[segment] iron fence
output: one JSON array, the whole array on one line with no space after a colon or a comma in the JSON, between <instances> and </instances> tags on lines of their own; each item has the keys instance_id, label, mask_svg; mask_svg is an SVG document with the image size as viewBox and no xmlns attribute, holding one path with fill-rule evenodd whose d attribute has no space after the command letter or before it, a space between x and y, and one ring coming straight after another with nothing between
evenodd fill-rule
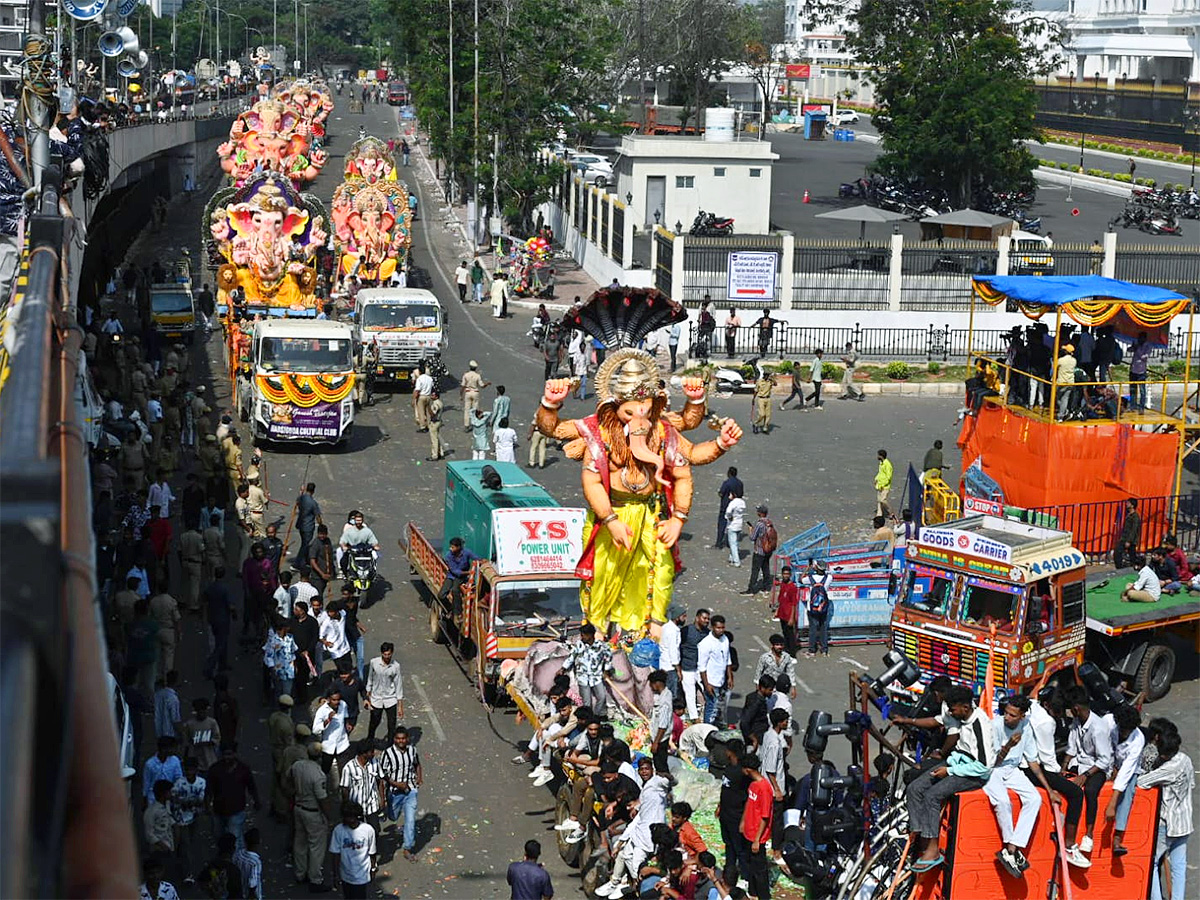
<instances>
[{"instance_id":1,"label":"iron fence","mask_svg":"<svg viewBox=\"0 0 1200 900\"><path fill-rule=\"evenodd\" d=\"M970 337L970 352L1003 357L1007 349L1008 329L975 329L972 339L970 329L930 324L924 327L898 328L865 327L859 323L843 327L776 326L764 355L761 351L756 316L738 317L741 324L732 328L726 326L725 304L721 304L716 311L718 326L712 340L712 354L724 353L729 358L763 355L784 357L810 353L818 347L823 348L829 360L833 362L849 340L864 360L883 361L936 362L966 364ZM1186 352L1186 329L1171 333L1167 346L1156 351L1160 359L1182 359Z\"/></svg>"},{"instance_id":2,"label":"iron fence","mask_svg":"<svg viewBox=\"0 0 1200 900\"><path fill-rule=\"evenodd\" d=\"M668 296L672 296L674 235L660 227L655 230L653 237L657 251L657 255L654 275L656 288Z\"/></svg>"},{"instance_id":3,"label":"iron fence","mask_svg":"<svg viewBox=\"0 0 1200 900\"><path fill-rule=\"evenodd\" d=\"M590 221L588 235L589 239L595 242L599 242L602 201L603 196L600 191L593 188L589 190L591 206L590 209Z\"/></svg>"},{"instance_id":4,"label":"iron fence","mask_svg":"<svg viewBox=\"0 0 1200 900\"><path fill-rule=\"evenodd\" d=\"M573 224L576 230L582 235L585 231L584 227L586 208L586 188L581 179L576 178L573 183L572 190L574 202Z\"/></svg>"},{"instance_id":5,"label":"iron fence","mask_svg":"<svg viewBox=\"0 0 1200 900\"><path fill-rule=\"evenodd\" d=\"M1125 248L1115 256L1115 278L1168 288L1190 295L1200 291L1200 248L1190 247L1137 246Z\"/></svg>"},{"instance_id":6,"label":"iron fence","mask_svg":"<svg viewBox=\"0 0 1200 900\"><path fill-rule=\"evenodd\" d=\"M793 309L887 309L888 302L891 249L888 243L826 241L794 246L792 305Z\"/></svg>"},{"instance_id":7,"label":"iron fence","mask_svg":"<svg viewBox=\"0 0 1200 900\"><path fill-rule=\"evenodd\" d=\"M686 237L684 244L684 282L682 286L682 302L696 305L708 295L719 305L759 309L780 307L779 278L782 261L783 238L779 235L734 235L726 237ZM773 252L778 254L776 262L776 294L768 301L757 299L751 301L729 300L727 296L729 257L731 253L740 251Z\"/></svg>"},{"instance_id":8,"label":"iron fence","mask_svg":"<svg viewBox=\"0 0 1200 900\"><path fill-rule=\"evenodd\" d=\"M603 254L608 255L610 235L609 214L611 201L608 195L598 195L597 205L599 209L599 246Z\"/></svg>"},{"instance_id":9,"label":"iron fence","mask_svg":"<svg viewBox=\"0 0 1200 900\"><path fill-rule=\"evenodd\" d=\"M1127 513L1125 499L1077 504L1064 504L1024 510L1022 517L1027 521L1039 521L1039 517L1052 516L1056 520L1056 528L1073 533L1073 545L1084 553L1090 562L1112 561ZM1140 555L1160 545L1165 535L1174 533L1181 548L1190 554L1200 549L1200 492L1194 491L1187 494L1137 498L1137 512L1141 522L1135 548Z\"/></svg>"},{"instance_id":10,"label":"iron fence","mask_svg":"<svg viewBox=\"0 0 1200 900\"><path fill-rule=\"evenodd\" d=\"M613 201L612 236L610 258L622 266L624 258L624 241L626 206L619 201Z\"/></svg>"}]
</instances>

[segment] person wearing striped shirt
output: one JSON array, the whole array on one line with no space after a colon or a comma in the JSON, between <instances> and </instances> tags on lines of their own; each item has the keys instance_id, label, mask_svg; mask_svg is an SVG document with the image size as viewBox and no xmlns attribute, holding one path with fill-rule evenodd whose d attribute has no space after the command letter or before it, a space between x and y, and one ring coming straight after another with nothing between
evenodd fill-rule
<instances>
[{"instance_id":1,"label":"person wearing striped shirt","mask_svg":"<svg viewBox=\"0 0 1200 900\"><path fill-rule=\"evenodd\" d=\"M363 820L379 831L379 814L384 804L384 787L379 764L376 760L374 742L368 739L355 742L354 755L345 765L341 772L340 786L343 800L353 801L361 807Z\"/></svg>"},{"instance_id":2,"label":"person wearing striped shirt","mask_svg":"<svg viewBox=\"0 0 1200 900\"><path fill-rule=\"evenodd\" d=\"M1181 750L1181 740L1177 729L1173 726L1169 729L1164 728L1156 741L1160 762L1158 767L1137 777L1138 789L1162 788L1158 828L1152 871L1151 900L1165 900L1166 896L1160 881L1161 862L1165 857L1168 862L1171 879L1170 900L1183 900L1186 892L1186 859L1188 838L1193 829L1192 814L1192 797L1195 777L1193 761Z\"/></svg>"},{"instance_id":3,"label":"person wearing striped shirt","mask_svg":"<svg viewBox=\"0 0 1200 900\"><path fill-rule=\"evenodd\" d=\"M402 811L404 816L403 831L403 853L406 859L414 859L418 791L424 779L420 759L416 749L409 745L408 730L402 726L395 729L392 745L385 750L379 765L380 771L386 784L387 812L388 818L393 822L397 821Z\"/></svg>"},{"instance_id":4,"label":"person wearing striped shirt","mask_svg":"<svg viewBox=\"0 0 1200 900\"><path fill-rule=\"evenodd\" d=\"M245 847L234 852L232 860L241 874L243 894L249 900L263 900L262 875L262 861L258 849L261 842L259 828L250 828L244 834Z\"/></svg>"}]
</instances>

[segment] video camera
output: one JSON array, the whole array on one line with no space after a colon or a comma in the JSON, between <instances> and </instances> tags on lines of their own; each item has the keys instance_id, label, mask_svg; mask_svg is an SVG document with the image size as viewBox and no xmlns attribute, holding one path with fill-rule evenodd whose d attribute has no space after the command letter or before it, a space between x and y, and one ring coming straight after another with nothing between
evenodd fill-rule
<instances>
[{"instance_id":1,"label":"video camera","mask_svg":"<svg viewBox=\"0 0 1200 900\"><path fill-rule=\"evenodd\" d=\"M804 749L809 752L823 754L828 744L828 738L832 735L844 735L855 745L861 738L863 733L870 725L870 719L868 715L859 711L851 710L845 712L843 721L835 722L829 713L819 710L814 710L809 717L803 740Z\"/></svg>"}]
</instances>

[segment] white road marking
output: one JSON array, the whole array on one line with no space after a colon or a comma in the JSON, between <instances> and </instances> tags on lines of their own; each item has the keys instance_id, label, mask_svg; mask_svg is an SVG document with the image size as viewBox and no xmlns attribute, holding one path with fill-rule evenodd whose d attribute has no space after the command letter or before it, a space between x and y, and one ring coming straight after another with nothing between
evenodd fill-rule
<instances>
[{"instance_id":1,"label":"white road marking","mask_svg":"<svg viewBox=\"0 0 1200 900\"><path fill-rule=\"evenodd\" d=\"M865 671L871 668L867 665L845 656L841 656L838 660L853 665Z\"/></svg>"},{"instance_id":2,"label":"white road marking","mask_svg":"<svg viewBox=\"0 0 1200 900\"><path fill-rule=\"evenodd\" d=\"M331 484L335 483L335 479L327 454L321 453L318 457L326 472L329 479L329 483Z\"/></svg>"},{"instance_id":3,"label":"white road marking","mask_svg":"<svg viewBox=\"0 0 1200 900\"><path fill-rule=\"evenodd\" d=\"M807 693L811 695L815 693L813 689L797 676L795 679L796 684L800 687ZM765 643L761 637L755 635L754 640L762 647L764 651L769 651L770 647Z\"/></svg>"},{"instance_id":4,"label":"white road marking","mask_svg":"<svg viewBox=\"0 0 1200 900\"><path fill-rule=\"evenodd\" d=\"M471 314L464 309L465 318L479 335L500 349L507 356L534 367L540 366L540 362L522 354L515 354L510 346L494 336L480 325ZM426 244L425 251L442 277L447 287L454 284L453 278L443 266L436 252L427 226L428 220L423 216L416 221L426 233ZM422 160L436 184L436 176L425 154L422 154ZM485 298L484 308L490 313L490 302ZM464 239L469 238L461 225L459 229Z\"/></svg>"},{"instance_id":5,"label":"white road marking","mask_svg":"<svg viewBox=\"0 0 1200 900\"><path fill-rule=\"evenodd\" d=\"M429 717L430 723L438 740L442 742L446 742L446 736L444 731L441 726L433 707L425 690L415 674L411 678L417 692L421 698Z\"/></svg>"}]
</instances>

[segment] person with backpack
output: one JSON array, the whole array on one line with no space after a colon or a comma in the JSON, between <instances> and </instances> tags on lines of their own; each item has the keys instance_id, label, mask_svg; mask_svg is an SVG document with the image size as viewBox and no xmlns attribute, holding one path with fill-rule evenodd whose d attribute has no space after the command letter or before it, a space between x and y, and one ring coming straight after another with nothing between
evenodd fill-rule
<instances>
[{"instance_id":1,"label":"person with backpack","mask_svg":"<svg viewBox=\"0 0 1200 900\"><path fill-rule=\"evenodd\" d=\"M716 320L710 309L711 299L707 294L702 302L698 318L698 338L696 344L696 356L703 363L707 363L710 354L712 338L716 328Z\"/></svg>"},{"instance_id":2,"label":"person with backpack","mask_svg":"<svg viewBox=\"0 0 1200 900\"><path fill-rule=\"evenodd\" d=\"M812 659L819 653L829 656L829 619L832 611L828 591L831 581L831 576L827 574L826 564L818 559L801 578L802 583L808 587L806 606L809 626L807 658Z\"/></svg>"},{"instance_id":3,"label":"person with backpack","mask_svg":"<svg viewBox=\"0 0 1200 900\"><path fill-rule=\"evenodd\" d=\"M749 585L742 595L752 595L771 589L770 559L778 544L778 535L774 525L768 517L768 508L764 503L757 506L758 518L751 533L752 557Z\"/></svg>"}]
</instances>

